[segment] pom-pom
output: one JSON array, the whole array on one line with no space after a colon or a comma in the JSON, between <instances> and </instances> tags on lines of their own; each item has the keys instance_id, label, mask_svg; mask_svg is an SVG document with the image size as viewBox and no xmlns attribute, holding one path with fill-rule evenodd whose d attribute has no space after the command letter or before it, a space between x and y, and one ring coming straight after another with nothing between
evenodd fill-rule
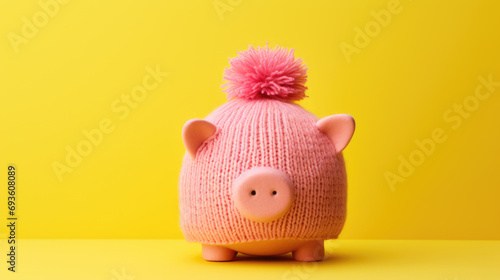
<instances>
[{"instance_id":1,"label":"pom-pom","mask_svg":"<svg viewBox=\"0 0 500 280\"><path fill-rule=\"evenodd\" d=\"M225 69L223 78L227 81L222 87L223 87L228 99L235 97L248 99L271 98L281 100L297 101L306 97L305 92L308 88L304 85L307 79L306 71L308 69L301 59L293 56L294 49L289 50L286 48L276 46L273 50L266 45L266 47L256 49L250 45L247 51L238 52L239 56L229 60L230 67Z\"/></svg>"}]
</instances>

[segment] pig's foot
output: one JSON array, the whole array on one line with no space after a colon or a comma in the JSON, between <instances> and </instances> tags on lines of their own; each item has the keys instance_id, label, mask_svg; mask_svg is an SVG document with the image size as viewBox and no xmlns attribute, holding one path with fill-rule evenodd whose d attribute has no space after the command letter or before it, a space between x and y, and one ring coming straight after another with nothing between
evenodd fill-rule
<instances>
[{"instance_id":1,"label":"pig's foot","mask_svg":"<svg viewBox=\"0 0 500 280\"><path fill-rule=\"evenodd\" d=\"M297 261L320 261L324 259L324 241L322 240L314 240L305 243L298 248L296 250L292 252L293 256L293 258Z\"/></svg>"},{"instance_id":2,"label":"pig's foot","mask_svg":"<svg viewBox=\"0 0 500 280\"><path fill-rule=\"evenodd\" d=\"M207 261L232 261L235 257L238 253L235 251L222 246L216 245L210 245L202 244L202 257Z\"/></svg>"}]
</instances>

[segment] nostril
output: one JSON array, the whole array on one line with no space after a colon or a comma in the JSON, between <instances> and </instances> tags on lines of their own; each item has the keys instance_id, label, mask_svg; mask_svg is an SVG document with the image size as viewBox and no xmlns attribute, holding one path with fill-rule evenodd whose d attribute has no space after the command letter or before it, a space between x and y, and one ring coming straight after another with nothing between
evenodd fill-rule
<instances>
[{"instance_id":1,"label":"nostril","mask_svg":"<svg viewBox=\"0 0 500 280\"><path fill-rule=\"evenodd\" d=\"M254 190L252 190L251 193L251 195L256 195L256 191Z\"/></svg>"},{"instance_id":2,"label":"nostril","mask_svg":"<svg viewBox=\"0 0 500 280\"><path fill-rule=\"evenodd\" d=\"M277 194L277 191L273 191L272 194L275 195Z\"/></svg>"}]
</instances>

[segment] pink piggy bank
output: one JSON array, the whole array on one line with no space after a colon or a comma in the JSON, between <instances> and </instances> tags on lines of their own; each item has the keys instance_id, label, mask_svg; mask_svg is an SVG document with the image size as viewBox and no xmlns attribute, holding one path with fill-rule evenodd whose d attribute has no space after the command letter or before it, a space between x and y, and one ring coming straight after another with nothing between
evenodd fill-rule
<instances>
[{"instance_id":1,"label":"pink piggy bank","mask_svg":"<svg viewBox=\"0 0 500 280\"><path fill-rule=\"evenodd\" d=\"M229 100L202 120L198 119L189 120L183 127L182 136L187 152L184 158L179 183L179 189L182 231L187 241L202 243L202 257L209 261L229 261L234 259L238 252L253 255L277 255L292 252L296 261L318 261L324 258L324 240L337 238L345 222L347 181L342 151L348 144L354 132L355 124L351 115L339 114L319 119L294 102L305 97L306 68L301 59L294 58L292 50L277 47L271 50L268 46L256 49L252 47L230 60L230 67L225 70L224 78L227 82L224 86Z\"/></svg>"}]
</instances>

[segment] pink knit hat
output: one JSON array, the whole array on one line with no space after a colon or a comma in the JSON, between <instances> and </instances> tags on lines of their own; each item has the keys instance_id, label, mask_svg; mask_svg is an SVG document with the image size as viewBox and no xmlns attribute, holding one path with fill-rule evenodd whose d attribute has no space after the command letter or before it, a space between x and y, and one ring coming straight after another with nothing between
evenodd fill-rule
<instances>
[{"instance_id":1,"label":"pink knit hat","mask_svg":"<svg viewBox=\"0 0 500 280\"><path fill-rule=\"evenodd\" d=\"M228 81L225 92L231 100L219 107L204 119L215 126L208 139L203 139L191 155L186 153L181 171L179 188L182 232L187 240L207 244L229 244L241 242L282 239L336 239L344 224L346 213L346 175L343 157L340 152L350 140L350 136L344 146L335 146L330 137L318 128L318 118L292 101L301 100L305 95L306 68L302 60L293 58L293 51L281 48L251 48L230 61L231 67L226 69L224 78ZM233 182L243 173L253 167L270 167L286 173L293 183L295 190L295 200L287 212L280 218L270 222L257 222L242 216L235 206L232 191Z\"/></svg>"}]
</instances>

